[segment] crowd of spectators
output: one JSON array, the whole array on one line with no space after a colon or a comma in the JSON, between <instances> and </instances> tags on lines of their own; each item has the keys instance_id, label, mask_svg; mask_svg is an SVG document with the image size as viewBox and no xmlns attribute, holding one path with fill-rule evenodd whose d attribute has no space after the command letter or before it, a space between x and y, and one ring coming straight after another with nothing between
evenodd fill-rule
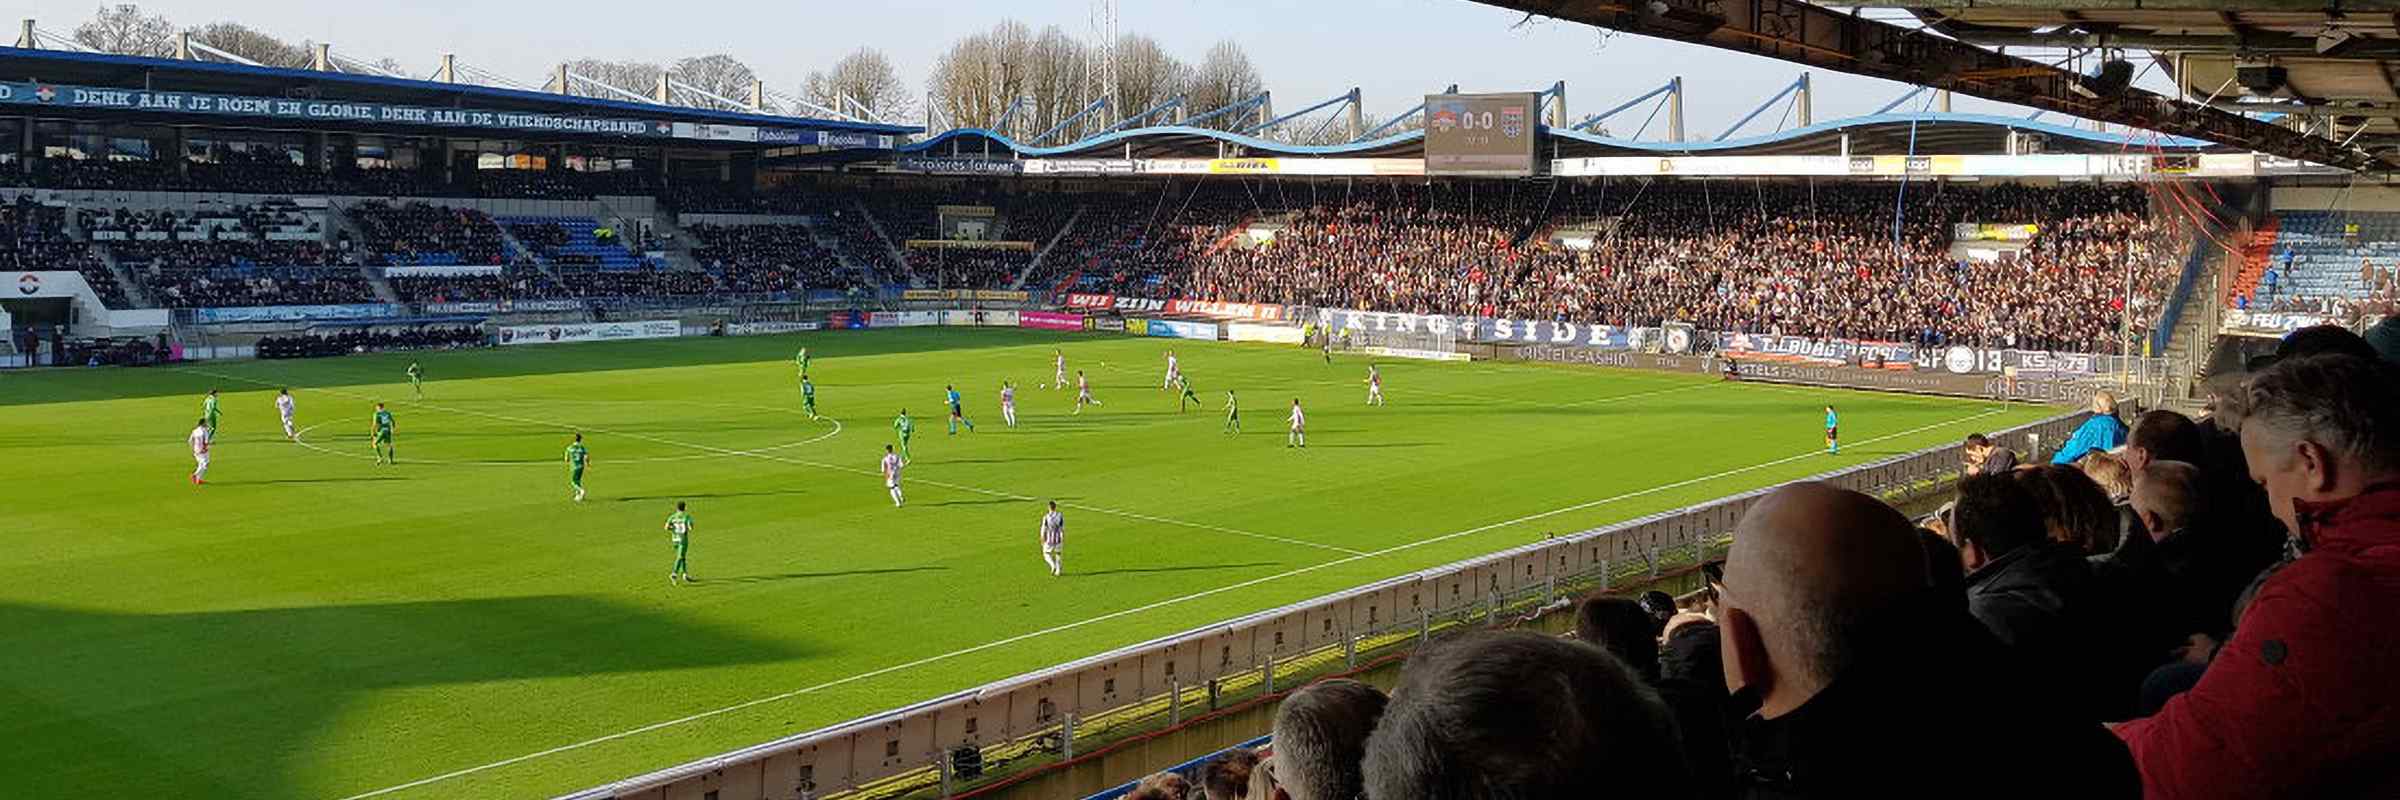
<instances>
[{"instance_id":1,"label":"crowd of spectators","mask_svg":"<svg viewBox=\"0 0 2400 800\"><path fill-rule=\"evenodd\" d=\"M959 247L918 247L905 250L912 272L922 284L932 287L956 289L1009 288L1025 270L1036 254L1030 250Z\"/></svg>"},{"instance_id":2,"label":"crowd of spectators","mask_svg":"<svg viewBox=\"0 0 2400 800\"><path fill-rule=\"evenodd\" d=\"M251 240L187 240L110 242L106 244L129 274L142 283L154 303L175 308L372 303L377 299L371 285L356 266L340 265L322 242Z\"/></svg>"},{"instance_id":3,"label":"crowd of spectators","mask_svg":"<svg viewBox=\"0 0 2400 800\"><path fill-rule=\"evenodd\" d=\"M1339 678L1295 689L1276 711L1270 752L1232 751L1184 776L1146 778L1129 797L1145 800L1485 800L1608 796L1655 798L2040 797L2117 798L2390 797L2400 784L2400 688L2387 679L2400 664L2400 495L2400 343L2328 326L2297 332L2257 371L2217 382L2213 414L2200 421L2163 409L2139 414L2112 448L2085 452L2071 464L2027 464L1991 437L1969 437L1955 502L1916 522L1877 498L1821 483L1795 483L1766 494L1740 517L1726 560L1706 565L1706 587L1680 603L1663 595L1584 600L1570 638L1489 629L1440 638L1410 654L1391 693Z\"/></svg>"},{"instance_id":4,"label":"crowd of spectators","mask_svg":"<svg viewBox=\"0 0 2400 800\"><path fill-rule=\"evenodd\" d=\"M1425 313L1587 321L1646 326L1680 320L1706 329L1904 342L2115 352L2121 320L2136 334L2154 325L2187 255L2191 233L2167 214L2152 214L2145 188L2135 185L2058 187L1705 182L1663 181L1561 184L1548 194L1463 183L1367 184L1301 193L1273 183L1168 186L1155 197L1130 195L1085 201L1081 218L1027 285ZM1954 224L2034 224L2032 241L1969 257L1953 238ZM1547 234L1570 229L1592 233L1592 247L1572 247ZM1274 232L1265 242L1236 241L1234 234L1254 222Z\"/></svg>"},{"instance_id":5,"label":"crowd of spectators","mask_svg":"<svg viewBox=\"0 0 2400 800\"><path fill-rule=\"evenodd\" d=\"M75 240L67 229L67 208L42 204L24 194L0 206L0 271L75 271L80 273L105 305L112 308L127 308L129 304L126 294L114 276L87 243Z\"/></svg>"},{"instance_id":6,"label":"crowd of spectators","mask_svg":"<svg viewBox=\"0 0 2400 800\"><path fill-rule=\"evenodd\" d=\"M363 263L372 266L444 265L497 265L506 263L502 234L489 215L477 209L444 207L416 201L397 205L376 201L353 203L347 210L362 234Z\"/></svg>"},{"instance_id":7,"label":"crowd of spectators","mask_svg":"<svg viewBox=\"0 0 2400 800\"><path fill-rule=\"evenodd\" d=\"M414 303L476 302L496 302L506 300L566 298L572 293L537 268L511 265L495 275L389 275L385 278L401 300Z\"/></svg>"},{"instance_id":8,"label":"crowd of spectators","mask_svg":"<svg viewBox=\"0 0 2400 800\"><path fill-rule=\"evenodd\" d=\"M839 255L819 244L808 227L796 224L724 225L695 224L684 227L694 240L692 255L728 292L748 294L847 288L857 283L855 276L843 265Z\"/></svg>"},{"instance_id":9,"label":"crowd of spectators","mask_svg":"<svg viewBox=\"0 0 2400 800\"><path fill-rule=\"evenodd\" d=\"M77 223L91 239L107 239L111 233L119 238L134 239L144 234L163 235L178 239L264 238L271 234L323 239L323 224L320 218L305 212L292 200L282 199L249 204L189 209L80 208L76 212Z\"/></svg>"},{"instance_id":10,"label":"crowd of spectators","mask_svg":"<svg viewBox=\"0 0 2400 800\"><path fill-rule=\"evenodd\" d=\"M371 327L345 328L329 333L309 333L264 337L255 344L259 358L307 358L395 350L451 349L478 347L487 345L487 336L479 327L471 325L422 325L402 327Z\"/></svg>"}]
</instances>

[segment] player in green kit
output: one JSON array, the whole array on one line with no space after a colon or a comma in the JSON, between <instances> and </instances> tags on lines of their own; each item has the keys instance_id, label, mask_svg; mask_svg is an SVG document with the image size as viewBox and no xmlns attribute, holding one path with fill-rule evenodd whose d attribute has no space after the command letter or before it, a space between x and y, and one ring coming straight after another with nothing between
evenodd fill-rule
<instances>
[{"instance_id":1,"label":"player in green kit","mask_svg":"<svg viewBox=\"0 0 2400 800\"><path fill-rule=\"evenodd\" d=\"M819 418L816 407L813 384L804 374L800 383L805 412L812 421Z\"/></svg>"},{"instance_id":2,"label":"player in green kit","mask_svg":"<svg viewBox=\"0 0 2400 800\"><path fill-rule=\"evenodd\" d=\"M1176 384L1181 394L1178 401L1179 413L1184 413L1191 407L1205 408L1184 376L1179 373L1176 378Z\"/></svg>"},{"instance_id":3,"label":"player in green kit","mask_svg":"<svg viewBox=\"0 0 2400 800\"><path fill-rule=\"evenodd\" d=\"M686 511L686 502L677 501L676 510L665 520L664 529L669 532L676 558L669 576L671 584L696 580L688 572L688 553L694 518Z\"/></svg>"},{"instance_id":4,"label":"player in green kit","mask_svg":"<svg viewBox=\"0 0 2400 800\"><path fill-rule=\"evenodd\" d=\"M218 390L213 387L204 398L203 405L203 418L207 433L208 440L212 442L218 429L220 416Z\"/></svg>"},{"instance_id":5,"label":"player in green kit","mask_svg":"<svg viewBox=\"0 0 2400 800\"><path fill-rule=\"evenodd\" d=\"M412 361L407 368L406 373L416 400L421 401L423 397L422 386L422 373L418 362Z\"/></svg>"},{"instance_id":6,"label":"player in green kit","mask_svg":"<svg viewBox=\"0 0 2400 800\"><path fill-rule=\"evenodd\" d=\"M376 453L378 463L396 464L396 446L393 440L395 426L393 416L382 403L378 401L373 418L373 430L371 443Z\"/></svg>"},{"instance_id":7,"label":"player in green kit","mask_svg":"<svg viewBox=\"0 0 2400 800\"><path fill-rule=\"evenodd\" d=\"M585 500L585 491L582 481L588 458L588 451L583 443L583 435L577 432L572 442L565 449L564 459L569 469L570 484L574 490L573 501L580 502Z\"/></svg>"},{"instance_id":8,"label":"player in green kit","mask_svg":"<svg viewBox=\"0 0 2400 800\"><path fill-rule=\"evenodd\" d=\"M913 421L903 408L894 422L894 428L899 440L899 452L904 462L911 460L909 452L909 444L914 428Z\"/></svg>"},{"instance_id":9,"label":"player in green kit","mask_svg":"<svg viewBox=\"0 0 2400 800\"><path fill-rule=\"evenodd\" d=\"M1222 431L1227 434L1237 434L1241 432L1241 425L1239 417L1238 401L1233 390L1228 390L1226 403L1227 415Z\"/></svg>"},{"instance_id":10,"label":"player in green kit","mask_svg":"<svg viewBox=\"0 0 2400 800\"><path fill-rule=\"evenodd\" d=\"M807 347L802 347L797 352L794 359L801 378L806 379L808 376L808 372L810 364L810 355Z\"/></svg>"}]
</instances>

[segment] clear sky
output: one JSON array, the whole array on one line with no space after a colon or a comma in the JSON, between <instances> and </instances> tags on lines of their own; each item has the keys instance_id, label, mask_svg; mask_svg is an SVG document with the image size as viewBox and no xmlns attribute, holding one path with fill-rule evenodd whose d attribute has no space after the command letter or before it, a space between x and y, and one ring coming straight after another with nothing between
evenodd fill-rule
<instances>
[{"instance_id":1,"label":"clear sky","mask_svg":"<svg viewBox=\"0 0 2400 800\"><path fill-rule=\"evenodd\" d=\"M1545 19L1519 24L1522 15L1464 0L1119 0L1119 32L1149 34L1178 56L1195 63L1212 43L1228 38L1241 44L1260 68L1280 110L1291 111L1359 85L1370 114L1402 112L1451 82L1468 91L1532 90L1565 80L1573 119L1604 109L1684 75L1688 135L1711 138L1798 75L1796 64ZM225 0L141 4L183 26L234 20L288 39L332 42L336 51L363 60L396 58L417 76L429 75L442 52L456 52L462 62L536 86L560 62L582 57L663 61L721 51L746 61L773 87L795 95L800 77L863 44L884 50L919 93L933 61L950 42L1010 17L1038 28L1054 24L1078 38L1092 38L1090 0L801 0L797 2L683 4L595 0L572 3L448 0L360 3L319 0ZM1819 121L1874 111L1909 88L1902 84L1818 71L1813 109ZM30 0L22 11L50 31L66 34L93 13L95 0ZM2031 111L1960 96L1953 110L2024 115ZM1631 131L1647 108L1610 121L1619 136ZM1771 112L1743 130L1763 134L1778 124ZM2142 84L2156 88L2164 78L2152 69Z\"/></svg>"}]
</instances>

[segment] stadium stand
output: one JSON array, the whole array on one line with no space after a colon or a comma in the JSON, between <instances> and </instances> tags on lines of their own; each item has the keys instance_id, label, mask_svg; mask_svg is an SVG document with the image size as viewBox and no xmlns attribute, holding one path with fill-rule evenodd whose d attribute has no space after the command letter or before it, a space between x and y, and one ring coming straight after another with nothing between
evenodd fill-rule
<instances>
[{"instance_id":1,"label":"stadium stand","mask_svg":"<svg viewBox=\"0 0 2400 800\"><path fill-rule=\"evenodd\" d=\"M650 266L647 260L628 251L623 244L615 241L602 242L595 232L605 229L599 220L587 217L550 216L506 216L497 218L518 241L530 248L539 262L564 267L610 270L634 270Z\"/></svg>"},{"instance_id":2,"label":"stadium stand","mask_svg":"<svg viewBox=\"0 0 2400 800\"><path fill-rule=\"evenodd\" d=\"M495 222L485 213L472 209L457 209L417 202L396 205L375 200L352 205L346 210L365 237L359 244L366 252L364 263L373 266L503 265L505 242Z\"/></svg>"},{"instance_id":3,"label":"stadium stand","mask_svg":"<svg viewBox=\"0 0 2400 800\"><path fill-rule=\"evenodd\" d=\"M2361 306L2400 299L2400 217L2400 213L2380 212L2287 211L2278 215L2266 248L2271 257L2253 257L2259 269L2246 271L2236 282L2236 305L2249 310L2303 312L2344 319L2354 318Z\"/></svg>"},{"instance_id":4,"label":"stadium stand","mask_svg":"<svg viewBox=\"0 0 2400 800\"><path fill-rule=\"evenodd\" d=\"M793 291L815 288L840 289L857 284L856 276L844 267L837 254L821 246L808 226L793 224L727 225L694 224L684 228L696 240L692 254L726 291L745 294Z\"/></svg>"},{"instance_id":5,"label":"stadium stand","mask_svg":"<svg viewBox=\"0 0 2400 800\"><path fill-rule=\"evenodd\" d=\"M106 305L113 308L129 307L128 297L114 275L86 243L74 240L67 231L67 209L61 206L46 205L21 195L12 202L0 205L0 269L11 271L47 270L74 270L81 274Z\"/></svg>"}]
</instances>

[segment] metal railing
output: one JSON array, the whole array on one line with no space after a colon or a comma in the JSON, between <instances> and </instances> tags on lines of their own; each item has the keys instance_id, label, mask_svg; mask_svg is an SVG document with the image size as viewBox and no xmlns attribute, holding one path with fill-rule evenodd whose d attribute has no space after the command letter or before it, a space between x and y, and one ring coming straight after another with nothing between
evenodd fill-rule
<instances>
[{"instance_id":1,"label":"metal railing","mask_svg":"<svg viewBox=\"0 0 2400 800\"><path fill-rule=\"evenodd\" d=\"M762 797L892 796L955 787L951 760L972 749L974 764L1005 764L1032 757L1072 760L1079 749L1223 707L1245 695L1271 694L1280 686L1377 657L1395 657L1446 629L1490 624L1573 597L1656 578L1681 565L1695 565L1726 546L1740 517L1770 489L1759 489L1680 509L1556 537L1159 638L833 726L767 742L566 795L574 800L681 796L729 787L757 787ZM1958 444L1948 444L1813 476L1809 479L1885 497L1925 491L1957 476ZM2078 411L2002 431L1993 437L2034 457L2066 438L2089 414Z\"/></svg>"}]
</instances>

